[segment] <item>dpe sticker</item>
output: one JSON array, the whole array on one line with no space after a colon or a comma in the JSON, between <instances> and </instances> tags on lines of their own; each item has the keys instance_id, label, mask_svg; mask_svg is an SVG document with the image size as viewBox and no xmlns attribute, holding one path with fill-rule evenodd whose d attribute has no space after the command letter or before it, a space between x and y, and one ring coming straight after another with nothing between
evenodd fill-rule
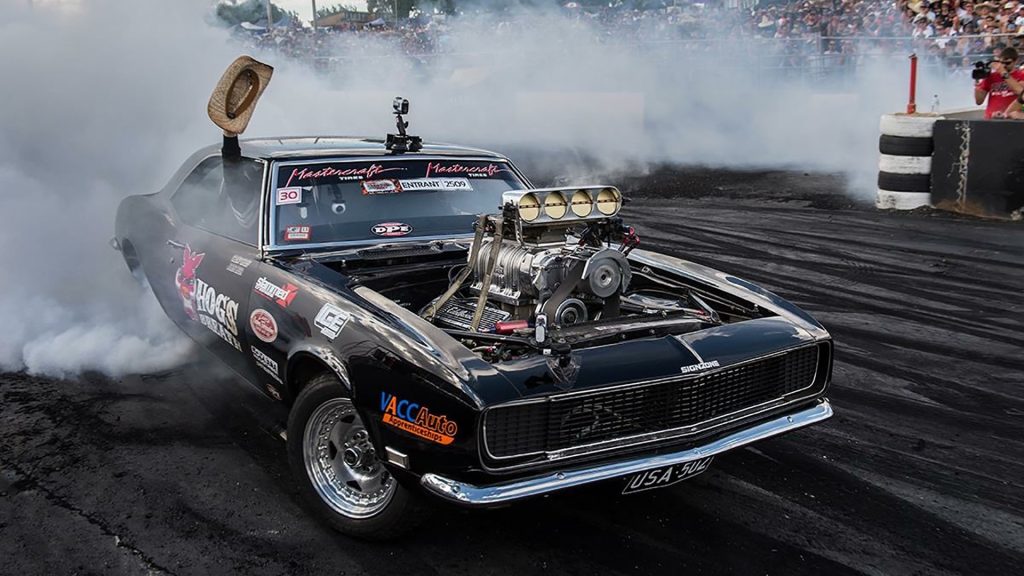
<instances>
[{"instance_id":1,"label":"dpe sticker","mask_svg":"<svg viewBox=\"0 0 1024 576\"><path fill-rule=\"evenodd\" d=\"M372 226L371 231L374 235L385 237L399 237L407 235L412 232L413 228L408 224L396 222L386 222Z\"/></svg>"}]
</instances>

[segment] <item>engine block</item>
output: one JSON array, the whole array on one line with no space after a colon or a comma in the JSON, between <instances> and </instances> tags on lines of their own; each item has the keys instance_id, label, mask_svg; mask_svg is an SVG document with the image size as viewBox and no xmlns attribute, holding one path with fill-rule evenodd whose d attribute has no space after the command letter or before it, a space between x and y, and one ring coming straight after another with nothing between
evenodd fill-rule
<instances>
[{"instance_id":1,"label":"engine block","mask_svg":"<svg viewBox=\"0 0 1024 576\"><path fill-rule=\"evenodd\" d=\"M472 286L473 291L478 293L486 289L481 284L491 256L493 242L501 242L492 277L491 284L487 289L491 298L498 302L515 306L531 305L539 299L547 297L566 277L568 263L573 260L567 256L565 248L540 248L523 246L513 240L492 238L485 238L473 265L475 282Z\"/></svg>"},{"instance_id":2,"label":"engine block","mask_svg":"<svg viewBox=\"0 0 1024 576\"><path fill-rule=\"evenodd\" d=\"M536 189L504 192L502 214L480 216L465 270L440 300L443 306L466 279L470 277L469 292L477 297L474 322L481 323L480 312L496 306L518 321L536 322L539 340L548 321L563 326L587 321L589 317L619 315L620 297L630 284L631 272L626 256L638 241L632 229L624 226L617 214L622 202L621 194L612 187L582 187L574 190ZM437 312L432 307L428 316Z\"/></svg>"}]
</instances>

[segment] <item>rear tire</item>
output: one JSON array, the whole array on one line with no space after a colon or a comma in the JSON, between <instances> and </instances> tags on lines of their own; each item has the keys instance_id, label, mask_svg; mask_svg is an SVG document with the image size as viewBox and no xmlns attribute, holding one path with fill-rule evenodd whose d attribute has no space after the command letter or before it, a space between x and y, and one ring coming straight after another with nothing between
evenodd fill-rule
<instances>
[{"instance_id":1,"label":"rear tire","mask_svg":"<svg viewBox=\"0 0 1024 576\"><path fill-rule=\"evenodd\" d=\"M148 287L148 280L144 272L139 258L133 246L128 240L122 241L121 252L125 262L131 274L140 286L144 287Z\"/></svg>"},{"instance_id":2,"label":"rear tire","mask_svg":"<svg viewBox=\"0 0 1024 576\"><path fill-rule=\"evenodd\" d=\"M349 535L370 540L384 540L396 538L417 526L426 517L426 507L421 496L407 489L385 468L375 452L366 429L347 394L347 390L336 376L325 373L312 378L299 394L289 415L287 441L290 468L305 499L332 528Z\"/></svg>"}]
</instances>

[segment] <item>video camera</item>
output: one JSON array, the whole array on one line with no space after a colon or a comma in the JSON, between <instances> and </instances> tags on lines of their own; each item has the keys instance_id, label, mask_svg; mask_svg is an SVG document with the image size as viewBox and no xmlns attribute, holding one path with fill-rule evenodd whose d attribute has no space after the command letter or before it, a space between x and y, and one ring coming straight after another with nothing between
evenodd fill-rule
<instances>
[{"instance_id":1,"label":"video camera","mask_svg":"<svg viewBox=\"0 0 1024 576\"><path fill-rule=\"evenodd\" d=\"M409 101L401 97L396 97L393 102L393 113L396 117L396 126L399 134L388 134L385 144L387 150L395 154L400 154L406 152L416 152L422 149L422 139L418 136L408 135L406 129L409 123L402 117L409 113Z\"/></svg>"},{"instance_id":2,"label":"video camera","mask_svg":"<svg viewBox=\"0 0 1024 576\"><path fill-rule=\"evenodd\" d=\"M978 61L973 63L974 68L971 75L973 80L982 80L989 76L991 64L995 62L994 60L988 60L986 61Z\"/></svg>"}]
</instances>

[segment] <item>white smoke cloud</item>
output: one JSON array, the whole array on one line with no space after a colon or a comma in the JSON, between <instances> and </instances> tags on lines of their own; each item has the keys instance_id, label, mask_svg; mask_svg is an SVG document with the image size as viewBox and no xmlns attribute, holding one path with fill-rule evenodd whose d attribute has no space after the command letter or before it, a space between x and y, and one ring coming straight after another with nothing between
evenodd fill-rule
<instances>
[{"instance_id":1,"label":"white smoke cloud","mask_svg":"<svg viewBox=\"0 0 1024 576\"><path fill-rule=\"evenodd\" d=\"M391 44L370 36L344 48L331 74L313 73L310 66L270 54L255 54L278 69L246 135L353 134L380 136L394 129L388 106L397 93L412 99L411 132L434 141L458 142L504 150L539 145L558 152L557 163L581 154L596 159L608 171L657 162L732 167L789 167L850 173L854 194L873 195L878 114L901 109L906 88L904 57L863 68L855 78L786 79L760 69L744 45L734 42L683 44L612 42L589 26L554 12L523 13L513 27L484 17L461 19L444 40L447 55L415 64ZM207 0L79 0L70 11L55 3L24 3L0 20L0 191L0 272L0 316L7 326L0 335L0 368L67 375L91 369L113 374L169 367L188 355L189 346L147 292L135 286L120 258L108 245L117 203L127 195L157 191L187 154L220 138L205 114L206 98L225 65L242 51L223 30L206 25L211 5ZM925 76L921 93L940 92L944 105L967 102L971 85L951 86Z\"/></svg>"}]
</instances>

